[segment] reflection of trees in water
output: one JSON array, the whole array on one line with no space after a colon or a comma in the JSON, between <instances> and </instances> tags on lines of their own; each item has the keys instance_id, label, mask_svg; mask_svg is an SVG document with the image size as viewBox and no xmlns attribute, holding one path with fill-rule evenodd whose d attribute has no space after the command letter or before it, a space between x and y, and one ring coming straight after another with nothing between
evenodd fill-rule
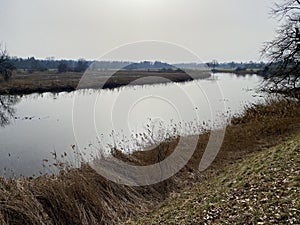
<instances>
[{"instance_id":1,"label":"reflection of trees in water","mask_svg":"<svg viewBox=\"0 0 300 225\"><path fill-rule=\"evenodd\" d=\"M20 101L20 97L16 96L4 95L0 96L0 127L3 127L9 124L11 119L13 118L15 113L15 109L12 107Z\"/></svg>"}]
</instances>

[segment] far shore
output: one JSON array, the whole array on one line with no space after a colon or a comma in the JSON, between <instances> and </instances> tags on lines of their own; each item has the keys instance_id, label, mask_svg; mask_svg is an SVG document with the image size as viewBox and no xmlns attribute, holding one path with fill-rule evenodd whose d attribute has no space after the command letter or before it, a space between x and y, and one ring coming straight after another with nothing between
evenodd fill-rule
<instances>
[{"instance_id":1,"label":"far shore","mask_svg":"<svg viewBox=\"0 0 300 225\"><path fill-rule=\"evenodd\" d=\"M215 73L230 73L240 75L253 75L255 74L262 75L264 74L263 70L259 69L225 69L219 68L217 69L212 69L212 72Z\"/></svg>"},{"instance_id":2,"label":"far shore","mask_svg":"<svg viewBox=\"0 0 300 225\"><path fill-rule=\"evenodd\" d=\"M184 82L196 79L205 79L210 77L210 73L206 71L198 71L194 70L189 72L185 71L149 71L143 70L122 70L118 71L98 71L96 75L95 74L74 72L58 73L55 71L35 72L31 73L18 71L7 81L0 79L0 95L17 95L50 92L56 93L61 92L70 92L80 88L94 88L111 89L129 85L135 85L152 84L172 82Z\"/></svg>"}]
</instances>

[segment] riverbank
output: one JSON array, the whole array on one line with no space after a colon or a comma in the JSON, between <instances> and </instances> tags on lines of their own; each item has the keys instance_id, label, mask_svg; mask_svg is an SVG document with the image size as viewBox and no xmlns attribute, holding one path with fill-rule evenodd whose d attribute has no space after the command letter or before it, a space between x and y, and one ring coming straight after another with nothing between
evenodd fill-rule
<instances>
[{"instance_id":1,"label":"riverbank","mask_svg":"<svg viewBox=\"0 0 300 225\"><path fill-rule=\"evenodd\" d=\"M255 74L263 76L264 74L263 70L261 69L239 69L241 68L233 69L223 69L220 68L216 69L212 69L212 72L215 73L228 73L240 75L253 75Z\"/></svg>"},{"instance_id":2,"label":"riverbank","mask_svg":"<svg viewBox=\"0 0 300 225\"><path fill-rule=\"evenodd\" d=\"M272 147L283 143L292 136L300 132L300 107L298 102L286 101L270 102L267 106L257 105L249 108L242 117L234 118L228 127L222 147L217 157L211 166L205 172L199 173L198 166L209 138L209 133L200 135L198 144L194 154L186 166L173 177L161 183L146 187L129 187L113 183L103 178L86 165L79 169L63 170L59 176L45 176L37 178L9 179L0 178L0 221L4 224L114 224L130 220L133 221L148 212L156 211L161 204L168 204L164 202L174 196L181 196L192 188L205 182L213 187L216 177L227 174L229 182L233 181L227 168L238 164L245 165L242 160L246 160L250 156L262 154ZM131 155L125 155L118 151L114 154L125 161L138 165L146 165L159 162L172 153L177 145L177 139L161 144L152 151L144 152L137 152ZM204 207L209 200L205 202L198 202ZM175 215L168 214L171 220ZM216 204L223 204L216 199ZM234 202L230 198L227 203ZM263 185L263 180L257 182Z\"/></svg>"},{"instance_id":3,"label":"riverbank","mask_svg":"<svg viewBox=\"0 0 300 225\"><path fill-rule=\"evenodd\" d=\"M52 93L69 92L76 90L78 88L107 88L109 89L132 84L132 83L140 85L145 84L152 84L172 82L183 82L190 81L194 79L204 79L210 77L210 73L199 71L186 71L188 72L180 71L149 71L127 70L122 70L118 71L97 71L96 74L87 72L83 79L83 73L70 72L64 73L58 73L54 71L36 72L32 73L24 72L18 72L12 76L10 80L6 82L0 77L0 95L18 95L35 93L54 92Z\"/></svg>"},{"instance_id":4,"label":"riverbank","mask_svg":"<svg viewBox=\"0 0 300 225\"><path fill-rule=\"evenodd\" d=\"M228 166L219 174L216 177L196 185L190 190L172 197L155 209L136 221L129 221L125 224L230 224L299 224L300 220L300 181L299 177L300 171L300 132L284 143L260 152L248 155L240 162Z\"/></svg>"}]
</instances>

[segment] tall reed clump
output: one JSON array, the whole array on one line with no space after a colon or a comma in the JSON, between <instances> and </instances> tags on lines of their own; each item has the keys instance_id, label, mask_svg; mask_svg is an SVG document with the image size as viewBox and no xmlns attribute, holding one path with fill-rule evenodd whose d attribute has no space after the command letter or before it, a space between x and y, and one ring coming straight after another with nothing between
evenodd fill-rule
<instances>
[{"instance_id":1,"label":"tall reed clump","mask_svg":"<svg viewBox=\"0 0 300 225\"><path fill-rule=\"evenodd\" d=\"M162 199L159 185L151 187L137 188L133 188L115 184L103 178L86 165L83 165L81 169L76 169L62 173L57 176L44 176L34 179L27 178L16 180L9 180L1 179L0 188L0 218L3 224L95 224L118 223L121 218L127 218L134 215L135 212L142 211L146 206L145 202L151 198L151 202L157 202Z\"/></svg>"}]
</instances>

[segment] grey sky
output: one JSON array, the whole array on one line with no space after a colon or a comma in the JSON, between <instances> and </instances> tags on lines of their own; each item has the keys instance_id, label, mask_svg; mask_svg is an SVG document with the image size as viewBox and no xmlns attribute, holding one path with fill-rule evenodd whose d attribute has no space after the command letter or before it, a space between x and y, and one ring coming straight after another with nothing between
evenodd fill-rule
<instances>
[{"instance_id":1,"label":"grey sky","mask_svg":"<svg viewBox=\"0 0 300 225\"><path fill-rule=\"evenodd\" d=\"M31 56L42 58L53 56L57 58L77 58L96 59L113 48L131 42L146 40L161 40L179 44L195 52L205 61L216 59L220 61L239 61L260 60L259 53L263 42L272 39L276 25L276 21L270 19L269 12L273 2L269 0L50 0L0 0L0 41L5 43L11 55L24 57Z\"/></svg>"}]
</instances>

